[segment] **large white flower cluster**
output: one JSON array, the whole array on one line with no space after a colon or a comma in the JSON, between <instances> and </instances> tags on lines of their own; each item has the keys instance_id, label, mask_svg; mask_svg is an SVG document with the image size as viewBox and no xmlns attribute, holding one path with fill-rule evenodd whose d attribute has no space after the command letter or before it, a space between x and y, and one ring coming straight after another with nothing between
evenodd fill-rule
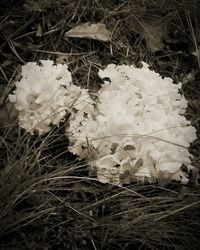
<instances>
[{"instance_id":1,"label":"large white flower cluster","mask_svg":"<svg viewBox=\"0 0 200 250\"><path fill-rule=\"evenodd\" d=\"M52 60L41 60L40 65L34 62L30 62L23 66L22 65L21 80L16 82L16 89L13 95L9 95L9 100L15 104L16 108L19 112L19 122L21 127L32 133L37 130L41 134L48 132L53 124L58 126L68 111L73 113L74 110L84 109L84 100L89 98L88 91L71 84L72 80L71 74L68 70L68 66L60 64L55 65Z\"/></svg>"},{"instance_id":2,"label":"large white flower cluster","mask_svg":"<svg viewBox=\"0 0 200 250\"><path fill-rule=\"evenodd\" d=\"M10 101L14 103L19 113L19 122L21 127L33 134L35 130L42 134L50 131L52 125L57 125L65 119L65 115L70 113L69 126L65 129L70 141L69 150L80 157L88 160L89 164L97 170L97 177L102 182L107 182L119 185L135 180L150 181L165 179L177 180L187 184L188 179L187 172L182 170L183 164L191 168L191 156L188 151L189 144L196 138L195 129L183 115L187 106L187 101L180 93L181 83L173 84L172 78L163 78L155 72L150 70L145 62L142 68L126 65L118 66L111 64L104 70L99 70L99 76L105 81L101 89L96 95L96 101L91 99L88 91L72 84L72 78L67 65L55 64L49 60L43 61L38 64L32 61L22 67L21 80L16 82L16 89L13 94L9 96Z\"/></svg>"},{"instance_id":3,"label":"large white flower cluster","mask_svg":"<svg viewBox=\"0 0 200 250\"><path fill-rule=\"evenodd\" d=\"M196 137L195 129L190 124L183 115L187 106L187 101L179 92L182 83L174 84L171 78L163 78L155 72L150 70L147 64L143 63L143 68L138 68L124 65L118 66L112 64L107 66L106 70L100 70L99 75L105 82L98 94L98 99L95 110L90 104L85 110L83 116L83 111L77 113L70 122L70 126L68 132L71 143L69 150L83 158L88 158L91 166L94 166L97 170L97 175L99 180L104 183L109 182L119 185L128 182L133 179L153 181L156 179L169 179L181 181L183 183L188 183L187 173L182 170L181 165L186 164L188 168L192 168L188 146Z\"/></svg>"}]
</instances>

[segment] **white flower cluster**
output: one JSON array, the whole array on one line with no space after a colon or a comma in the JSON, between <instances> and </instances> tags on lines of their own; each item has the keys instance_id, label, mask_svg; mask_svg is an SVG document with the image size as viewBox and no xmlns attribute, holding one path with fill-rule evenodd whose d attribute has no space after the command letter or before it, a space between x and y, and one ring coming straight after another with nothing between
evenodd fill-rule
<instances>
[{"instance_id":1,"label":"white flower cluster","mask_svg":"<svg viewBox=\"0 0 200 250\"><path fill-rule=\"evenodd\" d=\"M19 125L31 133L38 131L40 135L51 130L51 125L57 125L65 119L66 112L70 114L69 125L65 130L70 142L69 150L80 157L88 160L90 165L96 169L98 179L104 183L113 183L117 185L128 183L133 179L153 181L157 179L171 179L187 183L188 179L187 173L180 168L184 164L192 169L188 148L190 144L196 137L195 130L183 115L187 106L187 101L179 92L182 83L174 84L171 78L163 78L153 71L149 70L148 65L144 62L142 68L137 68L133 66L117 66L113 64L107 66L106 70L99 70L99 76L104 80L104 84L97 94L97 102L92 100L87 90L73 85L71 75L66 65L59 64L54 65L53 61L45 60L39 65L32 61L22 67L21 80L16 82L16 89L13 95L9 96L10 101L14 103L19 113Z\"/></svg>"},{"instance_id":2,"label":"white flower cluster","mask_svg":"<svg viewBox=\"0 0 200 250\"><path fill-rule=\"evenodd\" d=\"M191 126L189 121L183 116L187 103L186 99L178 92L181 87L181 83L174 85L171 78L163 78L158 74L153 71L149 70L148 65L144 63L142 69L131 66L117 66L113 64L107 66L106 70L100 70L99 74L102 79L107 79L98 94L98 99L95 110L90 104L84 112L78 112L71 121L68 131L70 140L72 145L69 149L73 153L90 160L90 164L97 169L97 175L99 180L104 183L109 182L118 185L133 179L153 181L156 179L169 179L181 181L183 184L188 182L187 174L181 170L182 163L192 169L190 155L187 149L189 145L196 137L195 129Z\"/></svg>"},{"instance_id":3,"label":"white flower cluster","mask_svg":"<svg viewBox=\"0 0 200 250\"><path fill-rule=\"evenodd\" d=\"M13 95L9 95L9 101L15 103L16 108L19 112L19 122L21 127L33 134L35 130L42 134L48 132L52 126L49 125L58 125L64 118L67 111L72 113L72 108L84 109L82 100L89 97L87 90L82 90L81 88L71 84L72 81L71 74L68 70L67 65L58 64L56 65L50 60L41 60L41 66L34 62L30 62L23 66L22 65L21 80L16 82L16 89Z\"/></svg>"}]
</instances>

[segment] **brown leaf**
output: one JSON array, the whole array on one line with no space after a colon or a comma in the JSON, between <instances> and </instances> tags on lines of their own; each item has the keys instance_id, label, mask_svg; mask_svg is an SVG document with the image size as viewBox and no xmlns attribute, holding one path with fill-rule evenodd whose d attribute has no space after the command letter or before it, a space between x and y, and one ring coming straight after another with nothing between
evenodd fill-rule
<instances>
[{"instance_id":1,"label":"brown leaf","mask_svg":"<svg viewBox=\"0 0 200 250\"><path fill-rule=\"evenodd\" d=\"M146 23L145 25L144 23L145 29L145 34L144 32L145 39L151 51L154 52L161 50L164 48L163 39L163 32L164 30L162 25L150 25Z\"/></svg>"},{"instance_id":2,"label":"brown leaf","mask_svg":"<svg viewBox=\"0 0 200 250\"><path fill-rule=\"evenodd\" d=\"M67 37L80 38L84 38L93 39L106 42L111 40L111 33L108 29L107 31L105 24L102 23L92 24L88 22L86 22L72 29L65 33L64 37L67 38Z\"/></svg>"},{"instance_id":3,"label":"brown leaf","mask_svg":"<svg viewBox=\"0 0 200 250\"><path fill-rule=\"evenodd\" d=\"M164 45L163 41L167 39L168 38L169 26L169 25L171 18L170 14L169 16L164 17L160 17L158 16L148 19L149 18L145 18L141 21L138 20L140 27L138 25L137 28L138 32L144 37L149 48L151 52L154 52L159 51L164 49Z\"/></svg>"}]
</instances>

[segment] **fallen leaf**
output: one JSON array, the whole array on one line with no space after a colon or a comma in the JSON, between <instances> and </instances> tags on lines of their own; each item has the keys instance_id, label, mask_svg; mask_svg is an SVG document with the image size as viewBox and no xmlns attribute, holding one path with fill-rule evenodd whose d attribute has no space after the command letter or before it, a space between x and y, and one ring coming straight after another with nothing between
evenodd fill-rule
<instances>
[{"instance_id":1,"label":"fallen leaf","mask_svg":"<svg viewBox=\"0 0 200 250\"><path fill-rule=\"evenodd\" d=\"M80 38L84 38L93 39L106 42L111 40L111 33L108 29L107 31L105 24L102 23L92 24L88 22L86 22L72 29L65 33L64 37L67 38L67 37Z\"/></svg>"},{"instance_id":2,"label":"fallen leaf","mask_svg":"<svg viewBox=\"0 0 200 250\"><path fill-rule=\"evenodd\" d=\"M150 51L153 52L159 51L164 49L164 45L163 41L167 39L165 38L168 38L169 26L170 16L167 16L162 18L160 17L145 18L141 21L137 20L136 24L135 24L134 28L138 34L139 33L142 37L143 36L148 46Z\"/></svg>"},{"instance_id":3,"label":"fallen leaf","mask_svg":"<svg viewBox=\"0 0 200 250\"><path fill-rule=\"evenodd\" d=\"M163 39L163 29L162 25L150 25L146 23L145 25L144 23L145 28L145 32L144 33L145 39L151 51L154 52L162 50L164 48Z\"/></svg>"}]
</instances>

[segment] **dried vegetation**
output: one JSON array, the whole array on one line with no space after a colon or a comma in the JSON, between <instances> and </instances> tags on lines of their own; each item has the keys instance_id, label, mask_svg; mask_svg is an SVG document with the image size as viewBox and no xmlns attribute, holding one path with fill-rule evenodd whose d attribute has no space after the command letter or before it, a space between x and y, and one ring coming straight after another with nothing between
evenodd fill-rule
<instances>
[{"instance_id":1,"label":"dried vegetation","mask_svg":"<svg viewBox=\"0 0 200 250\"><path fill-rule=\"evenodd\" d=\"M182 90L189 103L186 115L197 129L197 134L199 139L200 111L200 75L199 71L200 63L199 47L200 43L199 10L199 1L157 0L146 1L86 0L30 1L1 0L0 7L0 89L1 94L0 115L0 243L1 249L122 249L200 249L200 214L199 185L192 180L188 186L183 186L177 183L161 183L153 185L135 183L120 188L115 186L101 184L89 173L87 165L83 162L78 162L67 150L68 140L63 136L64 124L58 129L54 128L45 136L31 136L19 128L16 119L16 115L11 104L7 104L7 96L13 89L15 79L20 77L20 65L29 61L37 61L41 59L51 59L61 63L67 63L73 75L73 80L77 85L89 87L92 92L96 91L102 83L97 74L98 68L103 68L110 63L124 64L129 63L139 65L141 60L146 61L152 68L163 76L170 76L176 81L184 82ZM96 40L65 37L65 32L85 22L95 23L100 22L104 23L111 32L111 41L105 42ZM200 142L198 138L189 149L194 156L193 164L199 168L200 160Z\"/></svg>"}]
</instances>

